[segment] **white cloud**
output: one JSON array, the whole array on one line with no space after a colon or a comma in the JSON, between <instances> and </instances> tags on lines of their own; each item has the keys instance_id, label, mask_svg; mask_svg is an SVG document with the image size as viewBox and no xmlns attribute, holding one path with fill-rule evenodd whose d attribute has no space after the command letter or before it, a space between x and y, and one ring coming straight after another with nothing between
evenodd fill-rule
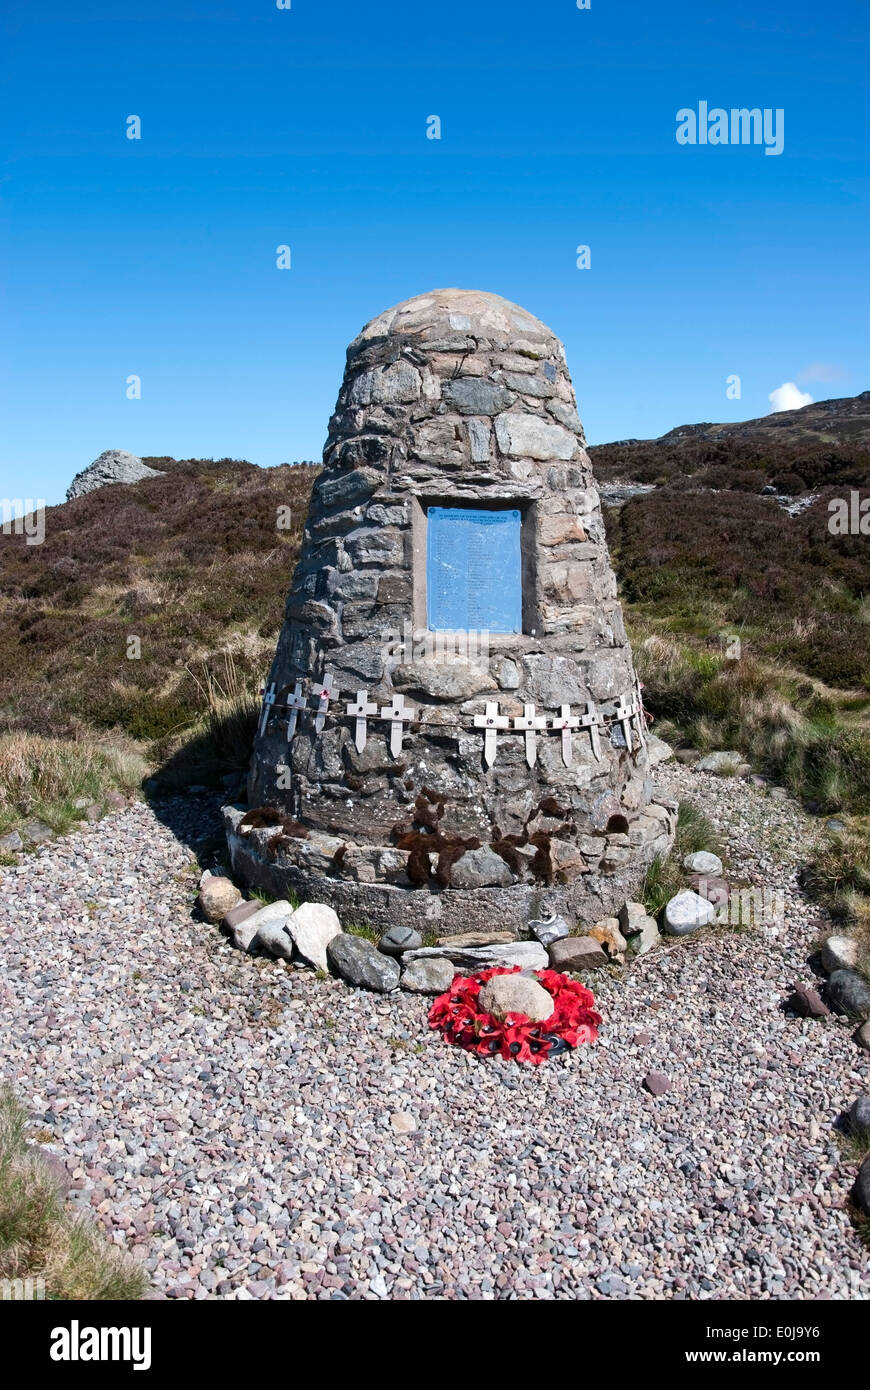
<instances>
[{"instance_id":1,"label":"white cloud","mask_svg":"<svg viewBox=\"0 0 870 1390\"><path fill-rule=\"evenodd\" d=\"M809 365L798 374L798 381L805 382L814 381L831 383L843 381L848 378L848 374L843 367L836 364L816 362Z\"/></svg>"},{"instance_id":2,"label":"white cloud","mask_svg":"<svg viewBox=\"0 0 870 1390\"><path fill-rule=\"evenodd\" d=\"M813 397L808 393L803 392L792 382L785 382L769 394L768 399L771 404L771 413L798 409L813 402Z\"/></svg>"}]
</instances>

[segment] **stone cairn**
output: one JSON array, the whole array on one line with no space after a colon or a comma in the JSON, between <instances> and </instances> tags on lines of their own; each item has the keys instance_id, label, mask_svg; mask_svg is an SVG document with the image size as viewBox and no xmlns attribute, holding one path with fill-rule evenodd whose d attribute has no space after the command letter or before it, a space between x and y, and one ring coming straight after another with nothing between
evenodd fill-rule
<instances>
[{"instance_id":1,"label":"stone cairn","mask_svg":"<svg viewBox=\"0 0 870 1390\"><path fill-rule=\"evenodd\" d=\"M224 808L231 861L236 877L273 895L327 903L350 922L444 933L520 931L547 910L594 923L631 899L650 858L670 851L677 806L657 794L651 776L645 719L605 540L601 511L562 344L542 323L514 304L486 293L442 289L409 301L375 318L349 346L344 378L314 491L278 646L265 690L249 780L249 805Z\"/></svg>"}]
</instances>

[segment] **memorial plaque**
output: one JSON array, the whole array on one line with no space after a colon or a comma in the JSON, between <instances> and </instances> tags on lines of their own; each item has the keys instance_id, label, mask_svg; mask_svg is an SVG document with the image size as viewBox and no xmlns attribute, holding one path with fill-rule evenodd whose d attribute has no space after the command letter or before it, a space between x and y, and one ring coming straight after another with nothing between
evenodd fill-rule
<instances>
[{"instance_id":1,"label":"memorial plaque","mask_svg":"<svg viewBox=\"0 0 870 1390\"><path fill-rule=\"evenodd\" d=\"M518 633L522 631L521 515L519 510L496 510L430 507L428 511L427 555L427 625L430 630L475 631L498 633Z\"/></svg>"}]
</instances>

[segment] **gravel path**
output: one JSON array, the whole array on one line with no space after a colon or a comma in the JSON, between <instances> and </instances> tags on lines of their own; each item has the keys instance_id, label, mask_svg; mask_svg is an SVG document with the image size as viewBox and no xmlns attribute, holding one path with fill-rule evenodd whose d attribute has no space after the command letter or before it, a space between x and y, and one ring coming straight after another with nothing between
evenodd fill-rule
<instances>
[{"instance_id":1,"label":"gravel path","mask_svg":"<svg viewBox=\"0 0 870 1390\"><path fill-rule=\"evenodd\" d=\"M669 766L659 780L708 809L727 836L732 875L784 891L787 909L784 928L716 931L651 953L619 979L595 977L595 990L605 1021L599 1044L534 1069L468 1057L427 1030L423 999L368 996L277 963L242 956L191 913L198 878L191 845L214 831L207 797L152 810L140 803L3 871L0 892L1 1068L68 1160L80 1200L148 1264L157 1288L174 1298L855 1298L870 1294L870 1264L844 1209L854 1169L841 1161L833 1121L870 1082L870 1058L858 1051L844 1022L787 1019L779 1007L791 983L812 978L805 962L821 924L796 887L795 870L817 830L794 804L772 802L748 785ZM648 1070L665 1071L674 1087L657 1101L640 1088Z\"/></svg>"}]
</instances>

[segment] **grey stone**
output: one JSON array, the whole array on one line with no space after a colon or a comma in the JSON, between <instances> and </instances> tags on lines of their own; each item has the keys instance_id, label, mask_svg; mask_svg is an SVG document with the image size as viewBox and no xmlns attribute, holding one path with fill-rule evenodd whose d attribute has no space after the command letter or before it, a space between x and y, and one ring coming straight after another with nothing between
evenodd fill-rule
<instances>
[{"instance_id":1,"label":"grey stone","mask_svg":"<svg viewBox=\"0 0 870 1390\"><path fill-rule=\"evenodd\" d=\"M106 450L92 463L75 475L67 491L67 502L108 485L136 483L148 478L164 476L162 473L145 465L139 457L120 450Z\"/></svg>"},{"instance_id":2,"label":"grey stone","mask_svg":"<svg viewBox=\"0 0 870 1390\"><path fill-rule=\"evenodd\" d=\"M348 395L349 403L354 406L361 405L410 403L420 398L422 386L421 376L415 367L404 361L385 366L378 366L362 372L352 381Z\"/></svg>"},{"instance_id":3,"label":"grey stone","mask_svg":"<svg viewBox=\"0 0 870 1390\"><path fill-rule=\"evenodd\" d=\"M513 399L511 392L503 387L478 377L449 379L443 386L443 396L452 406L462 414L484 416L493 416L506 409Z\"/></svg>"},{"instance_id":4,"label":"grey stone","mask_svg":"<svg viewBox=\"0 0 870 1390\"><path fill-rule=\"evenodd\" d=\"M231 929L231 938L237 948L246 951L250 950L261 927L274 923L283 924L292 916L294 909L288 901L283 899L260 907L258 911L244 917L241 921L237 921Z\"/></svg>"},{"instance_id":5,"label":"grey stone","mask_svg":"<svg viewBox=\"0 0 870 1390\"><path fill-rule=\"evenodd\" d=\"M689 934L702 927L710 924L715 919L715 909L712 903L691 890L683 890L670 900L666 906L664 914L664 922L665 930L668 934L681 936Z\"/></svg>"},{"instance_id":6,"label":"grey stone","mask_svg":"<svg viewBox=\"0 0 870 1390\"><path fill-rule=\"evenodd\" d=\"M846 824L840 818L831 818L826 822L825 829L830 833L840 833L846 830Z\"/></svg>"},{"instance_id":7,"label":"grey stone","mask_svg":"<svg viewBox=\"0 0 870 1390\"><path fill-rule=\"evenodd\" d=\"M840 935L835 935L828 938L823 944L821 950L822 966L829 974L836 970L843 969L855 969L858 957L858 945L852 938Z\"/></svg>"},{"instance_id":8,"label":"grey stone","mask_svg":"<svg viewBox=\"0 0 870 1390\"><path fill-rule=\"evenodd\" d=\"M862 1024L856 1031L854 1035L854 1040L859 1047L865 1051L870 1052L870 1021Z\"/></svg>"},{"instance_id":9,"label":"grey stone","mask_svg":"<svg viewBox=\"0 0 870 1390\"><path fill-rule=\"evenodd\" d=\"M393 682L396 688L405 691L418 691L440 700L465 700L483 691L492 689L492 679L486 666L455 656L449 659L404 663L393 671Z\"/></svg>"},{"instance_id":10,"label":"grey stone","mask_svg":"<svg viewBox=\"0 0 870 1390\"><path fill-rule=\"evenodd\" d=\"M650 1072L644 1077L643 1084L644 1088L654 1097L659 1098L671 1089L672 1083L668 1077L664 1074L659 1072Z\"/></svg>"},{"instance_id":11,"label":"grey stone","mask_svg":"<svg viewBox=\"0 0 870 1390\"><path fill-rule=\"evenodd\" d=\"M629 937L636 933L641 931L648 916L645 905L637 902L626 902L619 910L617 915L620 928L625 937Z\"/></svg>"},{"instance_id":12,"label":"grey stone","mask_svg":"<svg viewBox=\"0 0 870 1390\"><path fill-rule=\"evenodd\" d=\"M600 968L607 965L608 957L601 943L590 936L560 938L548 946L548 957L551 968L558 971L582 971Z\"/></svg>"},{"instance_id":13,"label":"grey stone","mask_svg":"<svg viewBox=\"0 0 870 1390\"><path fill-rule=\"evenodd\" d=\"M292 960L294 952L294 943L289 931L289 918L284 920L271 920L261 925L258 929L254 940L251 944L257 948L265 951L275 959Z\"/></svg>"},{"instance_id":14,"label":"grey stone","mask_svg":"<svg viewBox=\"0 0 870 1390\"><path fill-rule=\"evenodd\" d=\"M533 1022L542 1022L551 1017L554 1009L552 996L535 979L519 974L507 974L492 977L480 990L478 1002L480 1008L503 1021L509 1014L522 1014Z\"/></svg>"},{"instance_id":15,"label":"grey stone","mask_svg":"<svg viewBox=\"0 0 870 1390\"><path fill-rule=\"evenodd\" d=\"M660 941L661 937L659 929L655 919L649 916L643 916L632 935L627 938L627 950L634 955L644 955Z\"/></svg>"},{"instance_id":16,"label":"grey stone","mask_svg":"<svg viewBox=\"0 0 870 1390\"><path fill-rule=\"evenodd\" d=\"M501 945L517 942L519 938L515 932L488 932L468 932L439 937L437 941L438 945L460 950L470 947Z\"/></svg>"},{"instance_id":17,"label":"grey stone","mask_svg":"<svg viewBox=\"0 0 870 1390\"><path fill-rule=\"evenodd\" d=\"M399 965L391 958L381 953L373 943L361 937L348 934L342 934L333 938L327 946L326 953L330 968L352 986L382 993L390 992L398 987L400 976Z\"/></svg>"},{"instance_id":18,"label":"grey stone","mask_svg":"<svg viewBox=\"0 0 870 1390\"><path fill-rule=\"evenodd\" d=\"M471 889L492 886L507 886L513 881L512 874L505 861L493 850L486 845L476 850L467 850L452 867L450 877L450 888Z\"/></svg>"},{"instance_id":19,"label":"grey stone","mask_svg":"<svg viewBox=\"0 0 870 1390\"><path fill-rule=\"evenodd\" d=\"M721 877L723 870L722 860L715 854L705 851L698 851L686 855L682 861L683 867L691 873L710 876L716 878Z\"/></svg>"},{"instance_id":20,"label":"grey stone","mask_svg":"<svg viewBox=\"0 0 870 1390\"><path fill-rule=\"evenodd\" d=\"M852 1134L859 1136L866 1134L870 1135L870 1094L864 1094L855 1099L849 1111L849 1126Z\"/></svg>"},{"instance_id":21,"label":"grey stone","mask_svg":"<svg viewBox=\"0 0 870 1390\"><path fill-rule=\"evenodd\" d=\"M1 836L0 837L0 854L13 854L22 850L24 846L21 836L17 830L13 830Z\"/></svg>"},{"instance_id":22,"label":"grey stone","mask_svg":"<svg viewBox=\"0 0 870 1390\"><path fill-rule=\"evenodd\" d=\"M670 745L653 733L647 733L647 750L650 766L655 766L673 759L674 751Z\"/></svg>"},{"instance_id":23,"label":"grey stone","mask_svg":"<svg viewBox=\"0 0 870 1390\"><path fill-rule=\"evenodd\" d=\"M558 915L554 915L547 918L529 921L529 929L532 934L542 945L546 947L556 940L570 935L570 926L564 918Z\"/></svg>"},{"instance_id":24,"label":"grey stone","mask_svg":"<svg viewBox=\"0 0 870 1390\"><path fill-rule=\"evenodd\" d=\"M222 923L227 930L231 932L239 925L256 913L262 910L263 905L258 899L241 901L227 912Z\"/></svg>"},{"instance_id":25,"label":"grey stone","mask_svg":"<svg viewBox=\"0 0 870 1390\"><path fill-rule=\"evenodd\" d=\"M380 939L378 943L378 948L381 952L393 956L400 956L407 951L421 948L423 944L422 936L412 928L403 926L396 926L389 929Z\"/></svg>"},{"instance_id":26,"label":"grey stone","mask_svg":"<svg viewBox=\"0 0 870 1390\"><path fill-rule=\"evenodd\" d=\"M735 775L739 766L744 761L740 752L720 750L707 754L695 763L697 770L713 773L717 775Z\"/></svg>"},{"instance_id":27,"label":"grey stone","mask_svg":"<svg viewBox=\"0 0 870 1390\"><path fill-rule=\"evenodd\" d=\"M520 966L521 969L533 971L547 968L548 960L547 951L537 942L516 941L477 947L456 947L446 944L406 953L402 962L445 957L457 965L471 971L500 967Z\"/></svg>"},{"instance_id":28,"label":"grey stone","mask_svg":"<svg viewBox=\"0 0 870 1390\"><path fill-rule=\"evenodd\" d=\"M543 461L554 459L568 460L574 457L578 447L576 437L570 432L561 426L550 423L538 416L519 412L500 414L496 419L496 436L500 450L505 455Z\"/></svg>"},{"instance_id":29,"label":"grey stone","mask_svg":"<svg viewBox=\"0 0 870 1390\"><path fill-rule=\"evenodd\" d=\"M44 821L37 819L33 819L22 825L20 833L25 844L31 846L46 843L56 838L55 832Z\"/></svg>"},{"instance_id":30,"label":"grey stone","mask_svg":"<svg viewBox=\"0 0 870 1390\"><path fill-rule=\"evenodd\" d=\"M341 933L341 923L333 907L317 902L305 902L292 914L287 923L287 929L301 958L316 969L327 971L327 948L330 942Z\"/></svg>"},{"instance_id":31,"label":"grey stone","mask_svg":"<svg viewBox=\"0 0 870 1390\"><path fill-rule=\"evenodd\" d=\"M827 985L827 1001L831 1008L837 1013L853 1017L862 1021L870 1018L870 985L856 970L839 968L830 975Z\"/></svg>"},{"instance_id":32,"label":"grey stone","mask_svg":"<svg viewBox=\"0 0 870 1390\"><path fill-rule=\"evenodd\" d=\"M411 992L429 995L439 995L450 989L456 970L454 964L444 956L435 956L428 958L420 958L411 960L404 966L401 977L401 987Z\"/></svg>"}]
</instances>

